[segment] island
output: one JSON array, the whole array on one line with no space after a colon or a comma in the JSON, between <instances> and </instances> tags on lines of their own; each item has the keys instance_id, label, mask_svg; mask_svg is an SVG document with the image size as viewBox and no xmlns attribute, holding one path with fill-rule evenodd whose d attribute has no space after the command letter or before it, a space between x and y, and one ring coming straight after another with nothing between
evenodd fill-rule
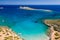
<instances>
[{"instance_id":1,"label":"island","mask_svg":"<svg viewBox=\"0 0 60 40\"><path fill-rule=\"evenodd\" d=\"M36 9L29 7L24 7L20 6L19 8L21 9L30 10L36 10Z\"/></svg>"},{"instance_id":2,"label":"island","mask_svg":"<svg viewBox=\"0 0 60 40\"><path fill-rule=\"evenodd\" d=\"M0 40L22 40L22 38L13 31L12 32L12 28L11 30L9 27L5 26L0 26Z\"/></svg>"},{"instance_id":3,"label":"island","mask_svg":"<svg viewBox=\"0 0 60 40\"><path fill-rule=\"evenodd\" d=\"M45 21L44 19L44 23L49 27L49 40L60 40L60 19L47 19Z\"/></svg>"}]
</instances>

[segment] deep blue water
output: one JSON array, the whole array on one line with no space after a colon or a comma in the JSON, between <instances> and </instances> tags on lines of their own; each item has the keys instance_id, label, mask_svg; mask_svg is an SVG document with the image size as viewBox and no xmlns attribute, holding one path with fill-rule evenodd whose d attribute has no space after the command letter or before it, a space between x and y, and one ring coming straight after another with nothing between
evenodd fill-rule
<instances>
[{"instance_id":1,"label":"deep blue water","mask_svg":"<svg viewBox=\"0 0 60 40\"><path fill-rule=\"evenodd\" d=\"M60 11L60 5L0 5L1 8L2 6L6 8L11 8L15 9L21 6L26 6L39 9L47 9L56 11Z\"/></svg>"},{"instance_id":2,"label":"deep blue water","mask_svg":"<svg viewBox=\"0 0 60 40\"><path fill-rule=\"evenodd\" d=\"M0 9L0 25L4 26L8 26L14 31L18 34L20 33L22 35L20 35L23 39L28 40L48 40L45 33L47 32L48 27L44 24L43 20L46 19L59 19L60 17L60 5L0 5L0 7L3 7L3 9ZM27 10L18 8L21 6L29 7L33 8L38 9L45 9L43 10ZM46 10L52 10L50 12L48 11L43 11ZM4 22L1 21L4 20Z\"/></svg>"}]
</instances>

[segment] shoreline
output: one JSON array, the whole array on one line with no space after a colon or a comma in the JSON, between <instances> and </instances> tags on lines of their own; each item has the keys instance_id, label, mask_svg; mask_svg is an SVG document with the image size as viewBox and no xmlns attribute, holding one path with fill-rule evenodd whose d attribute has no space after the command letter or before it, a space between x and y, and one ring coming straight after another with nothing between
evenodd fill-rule
<instances>
[{"instance_id":1,"label":"shoreline","mask_svg":"<svg viewBox=\"0 0 60 40\"><path fill-rule=\"evenodd\" d=\"M50 35L49 33L50 37L49 35L50 40L60 40L60 30L59 29L60 25L59 27L60 23L60 19L52 20L53 19L49 19L51 20L48 19L44 20L44 23L48 26L49 26L50 33L49 31Z\"/></svg>"},{"instance_id":2,"label":"shoreline","mask_svg":"<svg viewBox=\"0 0 60 40\"><path fill-rule=\"evenodd\" d=\"M13 29L11 29L6 26L0 26L0 39L3 40L22 40L22 38L17 34L13 31L11 30Z\"/></svg>"}]
</instances>

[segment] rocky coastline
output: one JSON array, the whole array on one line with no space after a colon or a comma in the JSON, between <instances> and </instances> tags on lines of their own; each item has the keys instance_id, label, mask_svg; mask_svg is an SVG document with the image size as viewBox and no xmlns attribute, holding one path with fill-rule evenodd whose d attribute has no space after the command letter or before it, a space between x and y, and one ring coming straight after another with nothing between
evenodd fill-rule
<instances>
[{"instance_id":1,"label":"rocky coastline","mask_svg":"<svg viewBox=\"0 0 60 40\"><path fill-rule=\"evenodd\" d=\"M49 27L49 36L50 34L49 39L50 40L60 40L60 19L56 19L54 20L50 19L46 19L45 21L44 19L44 23Z\"/></svg>"},{"instance_id":2,"label":"rocky coastline","mask_svg":"<svg viewBox=\"0 0 60 40\"><path fill-rule=\"evenodd\" d=\"M6 26L0 26L0 40L22 40L22 38L14 32L9 28Z\"/></svg>"}]
</instances>

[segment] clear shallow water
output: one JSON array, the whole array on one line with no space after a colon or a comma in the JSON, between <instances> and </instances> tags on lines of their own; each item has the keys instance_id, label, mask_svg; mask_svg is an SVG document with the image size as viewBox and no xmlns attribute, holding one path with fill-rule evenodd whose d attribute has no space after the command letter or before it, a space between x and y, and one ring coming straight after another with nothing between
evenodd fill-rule
<instances>
[{"instance_id":1,"label":"clear shallow water","mask_svg":"<svg viewBox=\"0 0 60 40\"><path fill-rule=\"evenodd\" d=\"M20 34L21 37L26 40L48 40L48 36L47 38L46 34L48 27L44 24L43 20L46 19L55 19L60 18L60 13L59 12L51 11L51 12L40 10L26 10L18 9L18 7L14 7L14 8L10 6L9 8L9 6L3 9L0 9L0 25L4 26L8 26L14 31L18 34ZM3 20L5 21L2 21Z\"/></svg>"}]
</instances>

